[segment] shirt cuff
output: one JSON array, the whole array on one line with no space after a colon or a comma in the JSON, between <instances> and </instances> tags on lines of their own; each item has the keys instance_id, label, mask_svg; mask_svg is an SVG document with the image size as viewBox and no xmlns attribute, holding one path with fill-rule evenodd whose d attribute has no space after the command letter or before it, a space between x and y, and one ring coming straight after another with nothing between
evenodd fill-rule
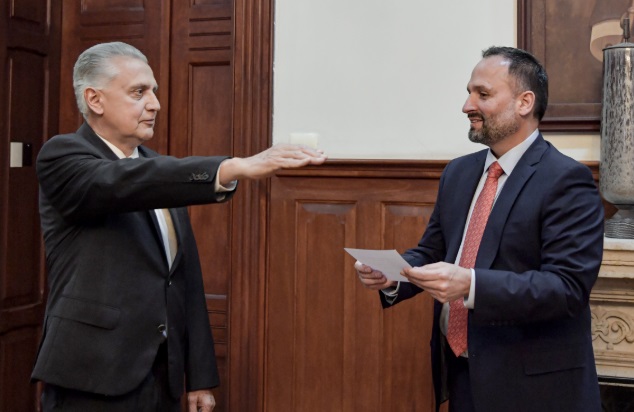
<instances>
[{"instance_id":1,"label":"shirt cuff","mask_svg":"<svg viewBox=\"0 0 634 412\"><path fill-rule=\"evenodd\" d=\"M232 181L226 186L221 185L219 181L220 170L222 166L222 162L217 169L215 180L215 185L214 189L217 194L217 200L222 202L226 196L225 192L230 192L236 189L237 184L237 180Z\"/></svg>"},{"instance_id":2,"label":"shirt cuff","mask_svg":"<svg viewBox=\"0 0 634 412\"><path fill-rule=\"evenodd\" d=\"M400 286L400 282L397 282L397 283L396 287L392 286L382 289L381 288L381 292L387 296L391 297L395 297L398 295L398 291Z\"/></svg>"},{"instance_id":3,"label":"shirt cuff","mask_svg":"<svg viewBox=\"0 0 634 412\"><path fill-rule=\"evenodd\" d=\"M215 191L218 192L227 192L235 190L235 189L237 185L237 180L234 180L229 183L226 187L220 184L219 180L220 170L222 166L222 162L218 168L217 173L216 171L215 186Z\"/></svg>"},{"instance_id":4,"label":"shirt cuff","mask_svg":"<svg viewBox=\"0 0 634 412\"><path fill-rule=\"evenodd\" d=\"M472 267L471 270L471 282L470 286L469 295L468 296L464 298L464 304L467 309L474 309L475 297L475 271Z\"/></svg>"},{"instance_id":5,"label":"shirt cuff","mask_svg":"<svg viewBox=\"0 0 634 412\"><path fill-rule=\"evenodd\" d=\"M398 295L398 291L400 287L400 282L398 282L396 286L397 287L392 286L379 290L385 295L385 299L388 304L392 305L396 300Z\"/></svg>"}]
</instances>

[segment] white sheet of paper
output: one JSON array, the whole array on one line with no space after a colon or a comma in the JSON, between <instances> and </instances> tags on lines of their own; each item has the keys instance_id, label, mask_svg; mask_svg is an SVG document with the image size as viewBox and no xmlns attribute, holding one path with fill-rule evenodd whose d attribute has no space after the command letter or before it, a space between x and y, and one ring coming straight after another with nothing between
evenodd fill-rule
<instances>
[{"instance_id":1,"label":"white sheet of paper","mask_svg":"<svg viewBox=\"0 0 634 412\"><path fill-rule=\"evenodd\" d=\"M408 282L407 278L400 275L400 271L404 268L411 268L411 265L408 264L396 250L376 250L362 249L344 248L344 250L356 259L366 265L371 267L375 270L381 271L385 275L387 279L404 282Z\"/></svg>"}]
</instances>

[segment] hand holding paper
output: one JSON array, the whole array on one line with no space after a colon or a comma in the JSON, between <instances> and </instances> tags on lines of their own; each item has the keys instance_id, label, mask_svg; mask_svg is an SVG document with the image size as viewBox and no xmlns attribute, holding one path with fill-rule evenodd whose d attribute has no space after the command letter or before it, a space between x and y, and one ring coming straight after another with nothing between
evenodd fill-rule
<instances>
[{"instance_id":1,"label":"hand holding paper","mask_svg":"<svg viewBox=\"0 0 634 412\"><path fill-rule=\"evenodd\" d=\"M398 282L387 279L383 273L368 266L357 260L354 265L360 282L365 287L372 290L390 290L394 289Z\"/></svg>"},{"instance_id":2,"label":"hand holding paper","mask_svg":"<svg viewBox=\"0 0 634 412\"><path fill-rule=\"evenodd\" d=\"M344 250L360 262L376 271L382 272L388 280L397 281L408 282L408 279L400 275L401 270L411 267L396 250L376 250L360 249L344 248Z\"/></svg>"},{"instance_id":3,"label":"hand holding paper","mask_svg":"<svg viewBox=\"0 0 634 412\"><path fill-rule=\"evenodd\" d=\"M442 303L449 302L462 298L468 297L470 293L471 281L471 269L461 267L457 265L444 262L437 262L432 264L405 270L405 273L411 283L418 286L423 289L435 299Z\"/></svg>"}]
</instances>

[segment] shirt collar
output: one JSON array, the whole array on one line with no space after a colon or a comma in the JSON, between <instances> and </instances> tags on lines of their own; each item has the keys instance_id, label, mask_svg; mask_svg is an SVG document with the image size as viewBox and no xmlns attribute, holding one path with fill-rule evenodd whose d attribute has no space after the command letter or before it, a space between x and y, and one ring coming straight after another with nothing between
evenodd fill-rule
<instances>
[{"instance_id":1,"label":"shirt collar","mask_svg":"<svg viewBox=\"0 0 634 412\"><path fill-rule=\"evenodd\" d=\"M535 129L523 142L514 147L498 159L495 157L490 149L488 150L484 169L485 173L491 164L496 161L498 162L507 176L511 174L514 169L523 155L536 139L539 134L539 130Z\"/></svg>"},{"instance_id":2,"label":"shirt collar","mask_svg":"<svg viewBox=\"0 0 634 412\"><path fill-rule=\"evenodd\" d=\"M119 159L123 159L128 157L117 147L107 140L97 134L97 135L113 152ZM139 156L138 147L135 147L134 151L133 152L129 157L130 158L138 158Z\"/></svg>"}]
</instances>

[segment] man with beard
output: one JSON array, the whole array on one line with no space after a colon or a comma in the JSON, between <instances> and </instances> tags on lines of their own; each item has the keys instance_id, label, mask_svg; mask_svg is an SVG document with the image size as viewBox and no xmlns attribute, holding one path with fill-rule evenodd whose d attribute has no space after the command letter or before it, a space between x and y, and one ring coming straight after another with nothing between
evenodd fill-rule
<instances>
[{"instance_id":1,"label":"man with beard","mask_svg":"<svg viewBox=\"0 0 634 412\"><path fill-rule=\"evenodd\" d=\"M468 96L463 108L470 122L469 140L486 145L488 149L450 161L442 175L435 207L419 245L403 254L412 267L401 272L410 282L391 282L383 274L360 262L354 264L360 280L368 288L378 290L384 308L392 306L425 290L435 298L431 353L437 408L448 398L450 412L537 411L600 411L600 398L591 340L589 295L598 275L603 249L603 207L589 168L562 154L543 139L537 127L547 107L548 82L545 70L533 56L522 50L505 47L493 47L484 51L467 84Z\"/></svg>"}]
</instances>

